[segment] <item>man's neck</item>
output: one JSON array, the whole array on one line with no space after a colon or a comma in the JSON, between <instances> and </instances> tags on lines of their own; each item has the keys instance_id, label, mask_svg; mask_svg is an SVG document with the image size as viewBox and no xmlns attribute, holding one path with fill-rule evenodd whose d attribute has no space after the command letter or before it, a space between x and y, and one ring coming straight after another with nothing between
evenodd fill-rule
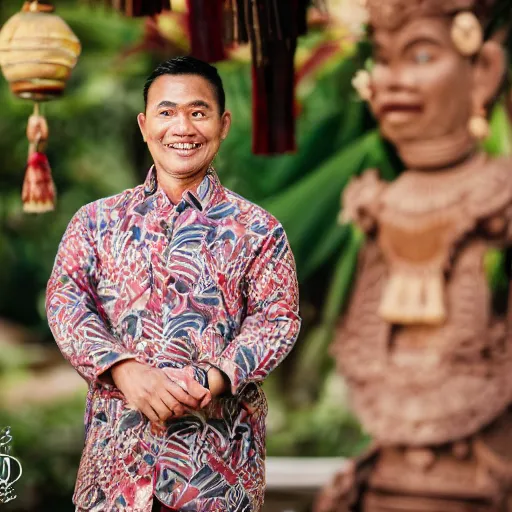
<instances>
[{"instance_id":1,"label":"man's neck","mask_svg":"<svg viewBox=\"0 0 512 512\"><path fill-rule=\"evenodd\" d=\"M157 171L157 175L158 187L162 189L173 204L177 204L180 202L185 191L191 191L196 192L199 186L203 180L207 172L207 169L195 175L187 177L179 178L172 176L167 173Z\"/></svg>"}]
</instances>

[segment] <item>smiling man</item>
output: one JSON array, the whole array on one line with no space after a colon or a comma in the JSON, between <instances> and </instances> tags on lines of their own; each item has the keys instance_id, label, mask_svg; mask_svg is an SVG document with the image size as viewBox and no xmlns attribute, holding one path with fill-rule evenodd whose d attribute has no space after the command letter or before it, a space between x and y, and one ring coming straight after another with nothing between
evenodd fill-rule
<instances>
[{"instance_id":1,"label":"smiling man","mask_svg":"<svg viewBox=\"0 0 512 512\"><path fill-rule=\"evenodd\" d=\"M289 354L300 329L295 264L282 226L267 212L223 187L211 165L223 139L227 136L231 122L220 77L214 67L190 57L180 57L161 64L148 79L144 90L145 110L137 120L154 162L143 185L85 206L72 219L61 242L47 292L47 311L50 327L63 354L89 384L85 419L86 439L74 495L77 510L100 511L259 511L263 502L266 400L259 384Z\"/></svg>"}]
</instances>

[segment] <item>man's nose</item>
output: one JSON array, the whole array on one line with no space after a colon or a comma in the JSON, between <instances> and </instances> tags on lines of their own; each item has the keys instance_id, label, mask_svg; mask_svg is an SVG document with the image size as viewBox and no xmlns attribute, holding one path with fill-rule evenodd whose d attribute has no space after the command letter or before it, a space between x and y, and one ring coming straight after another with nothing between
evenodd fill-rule
<instances>
[{"instance_id":1,"label":"man's nose","mask_svg":"<svg viewBox=\"0 0 512 512\"><path fill-rule=\"evenodd\" d=\"M190 118L187 114L179 114L177 117L175 122L172 127L173 131L173 135L184 137L184 136L193 135L195 132L194 126Z\"/></svg>"}]
</instances>

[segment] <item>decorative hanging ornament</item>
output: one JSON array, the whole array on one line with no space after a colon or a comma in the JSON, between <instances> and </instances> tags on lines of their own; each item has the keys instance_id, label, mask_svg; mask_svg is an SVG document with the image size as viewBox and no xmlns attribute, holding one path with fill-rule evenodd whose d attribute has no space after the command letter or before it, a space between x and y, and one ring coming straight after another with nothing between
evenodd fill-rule
<instances>
[{"instance_id":1,"label":"decorative hanging ornament","mask_svg":"<svg viewBox=\"0 0 512 512\"><path fill-rule=\"evenodd\" d=\"M11 17L0 30L0 66L13 94L21 98L35 102L33 115L29 119L27 130L27 137L29 141L29 154L22 194L23 208L26 213L41 213L53 210L55 205L55 189L48 160L44 152L48 136L48 128L46 120L40 111L40 102L50 101L60 96L63 92L81 51L80 42L65 21L53 13L53 6L35 1L25 2L20 12Z\"/></svg>"},{"instance_id":2,"label":"decorative hanging ornament","mask_svg":"<svg viewBox=\"0 0 512 512\"><path fill-rule=\"evenodd\" d=\"M490 135L490 127L485 108L479 107L476 111L471 117L468 124L468 130L472 137L478 141L483 141L487 139Z\"/></svg>"}]
</instances>

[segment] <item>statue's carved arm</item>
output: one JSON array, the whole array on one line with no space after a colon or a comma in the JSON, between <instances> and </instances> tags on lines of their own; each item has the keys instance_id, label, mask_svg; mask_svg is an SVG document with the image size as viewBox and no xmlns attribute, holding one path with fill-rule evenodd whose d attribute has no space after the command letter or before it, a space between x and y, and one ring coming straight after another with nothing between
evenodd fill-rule
<instances>
[{"instance_id":1,"label":"statue's carved arm","mask_svg":"<svg viewBox=\"0 0 512 512\"><path fill-rule=\"evenodd\" d=\"M372 169L365 172L362 176L351 181L344 190L342 196L342 208L339 218L340 223L346 223L353 222L366 233L371 233L375 231L377 226L377 220L380 208L380 200L382 193L388 184L379 179L377 170Z\"/></svg>"}]
</instances>

